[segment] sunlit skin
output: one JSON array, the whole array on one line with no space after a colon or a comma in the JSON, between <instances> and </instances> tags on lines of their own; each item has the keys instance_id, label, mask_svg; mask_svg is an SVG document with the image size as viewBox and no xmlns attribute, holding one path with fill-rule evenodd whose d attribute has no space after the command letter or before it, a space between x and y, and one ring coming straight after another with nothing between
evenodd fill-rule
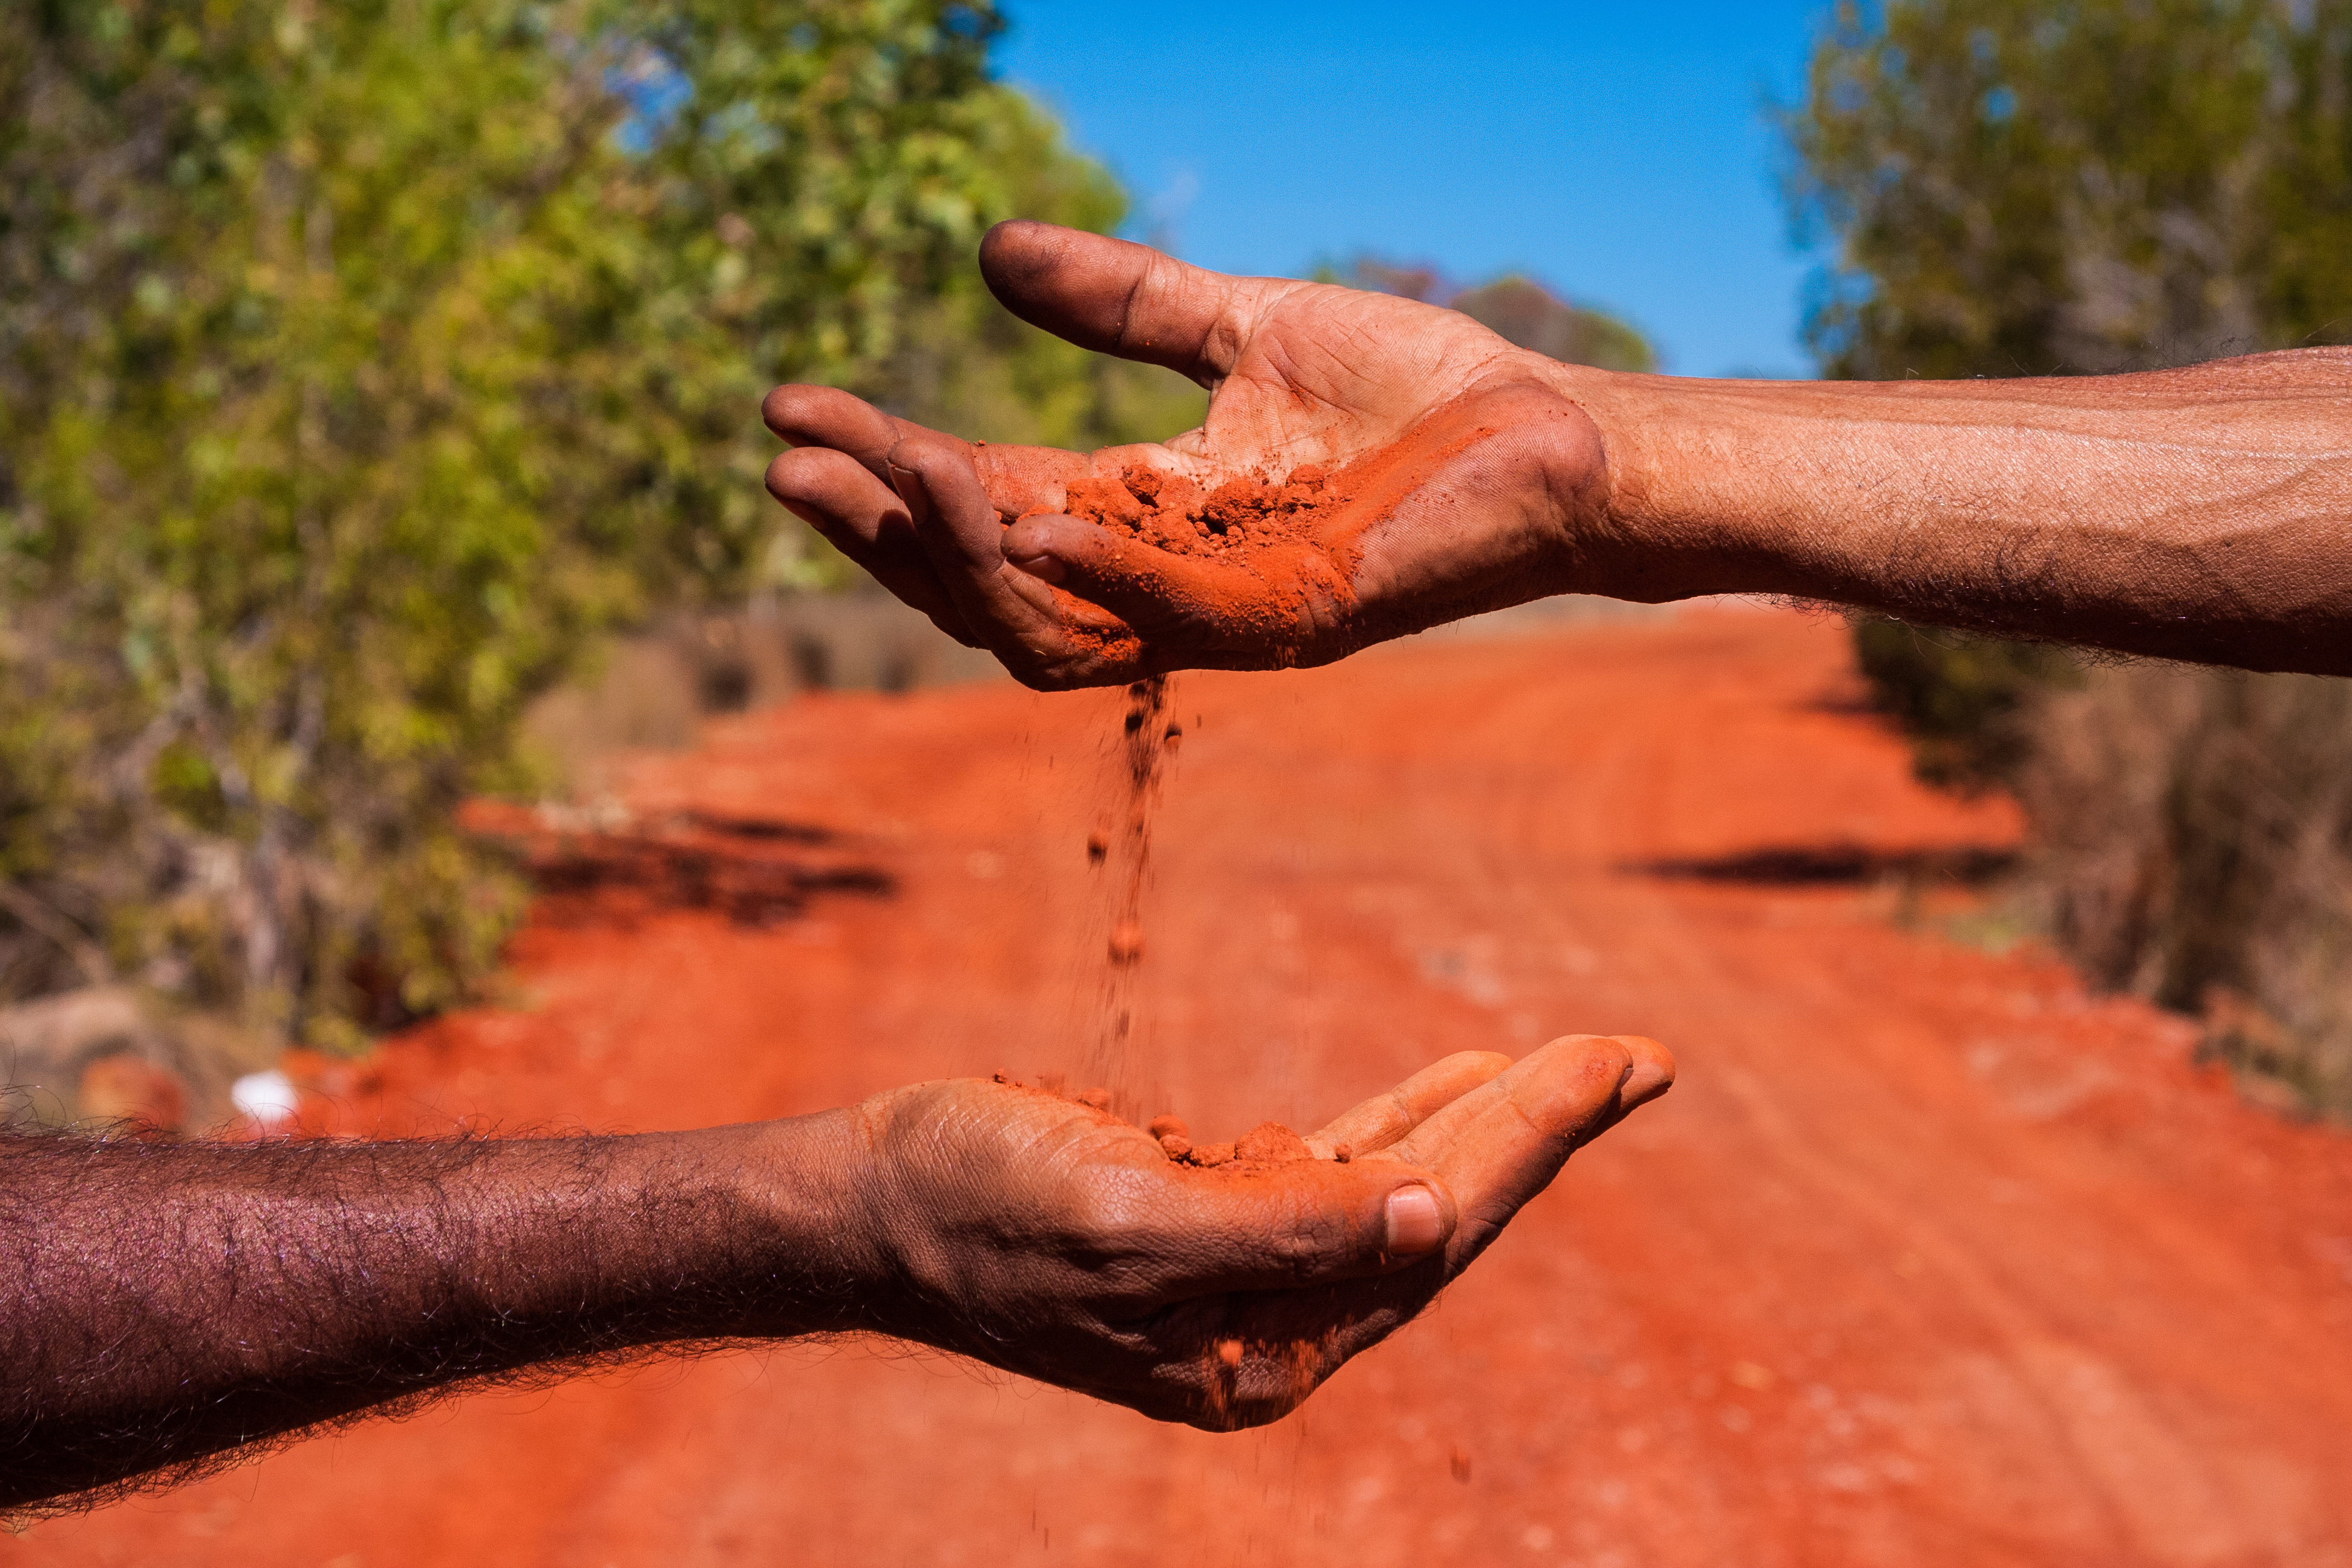
<instances>
[{"instance_id":1,"label":"sunlit skin","mask_svg":"<svg viewBox=\"0 0 2352 1568\"><path fill-rule=\"evenodd\" d=\"M1211 390L1205 424L1159 444L1079 453L970 443L894 418L838 390L786 385L767 399L768 424L791 445L767 475L772 494L903 599L1041 689L1109 683L1186 667L1273 668L1326 662L1378 641L1474 613L1571 590L1655 603L1710 594L1762 594L1852 605L1917 620L2248 668L2352 674L2352 349L2310 349L2136 375L1937 383L1711 382L1597 371L1529 354L1452 310L1328 285L1213 274L1135 245L1032 222L994 229L980 252L987 283L1015 314L1086 347L1175 368ZM1209 482L1385 454L1410 480L1324 522L1361 558L1301 572L1287 622L1267 626L1262 589L1236 569L1175 556L1058 512L1069 479L1142 463Z\"/></svg>"},{"instance_id":2,"label":"sunlit skin","mask_svg":"<svg viewBox=\"0 0 2352 1568\"><path fill-rule=\"evenodd\" d=\"M1517 1061L1482 1051L1452 1056L1340 1116L1306 1141L1310 1158L1200 1169L1172 1163L1154 1138L1092 1104L998 1080L946 1080L892 1090L847 1109L788 1121L624 1138L245 1145L0 1138L0 1225L13 1284L0 1328L0 1507L77 1507L137 1478L170 1479L293 1432L453 1388L551 1375L596 1361L727 1342L867 1331L937 1347L1171 1420L1226 1430L1278 1418L1350 1358L1396 1331L1462 1272L1580 1147L1671 1086L1673 1061L1654 1041L1569 1036Z\"/></svg>"}]
</instances>

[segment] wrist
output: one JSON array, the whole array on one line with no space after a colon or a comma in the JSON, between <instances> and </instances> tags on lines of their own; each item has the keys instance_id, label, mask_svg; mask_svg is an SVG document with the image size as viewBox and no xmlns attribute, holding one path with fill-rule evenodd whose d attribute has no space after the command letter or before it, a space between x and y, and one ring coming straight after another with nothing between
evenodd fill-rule
<instances>
[{"instance_id":1,"label":"wrist","mask_svg":"<svg viewBox=\"0 0 2352 1568\"><path fill-rule=\"evenodd\" d=\"M1720 468L1733 458L1700 436L1695 446L1687 405L1690 390L1710 384L1665 376L1551 363L1548 380L1590 420L1597 436L1601 478L1587 492L1593 500L1566 524L1577 590L1639 603L1663 603L1710 594L1774 591L1753 569L1753 551L1731 532L1732 514L1703 505L1690 467L1695 462ZM1751 483L1752 475L1704 475L1709 485Z\"/></svg>"},{"instance_id":2,"label":"wrist","mask_svg":"<svg viewBox=\"0 0 2352 1568\"><path fill-rule=\"evenodd\" d=\"M868 1119L860 1107L712 1131L708 1136L727 1141L717 1152L733 1173L729 1204L746 1216L756 1238L735 1257L739 1277L728 1293L757 1305L746 1331L764 1337L864 1331L897 1332L903 1290L890 1244L885 1175Z\"/></svg>"}]
</instances>

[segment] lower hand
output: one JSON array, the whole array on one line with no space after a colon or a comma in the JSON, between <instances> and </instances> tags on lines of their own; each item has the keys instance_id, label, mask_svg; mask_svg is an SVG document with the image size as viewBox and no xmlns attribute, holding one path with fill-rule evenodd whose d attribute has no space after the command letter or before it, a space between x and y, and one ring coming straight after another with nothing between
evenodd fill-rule
<instances>
[{"instance_id":1,"label":"lower hand","mask_svg":"<svg viewBox=\"0 0 2352 1568\"><path fill-rule=\"evenodd\" d=\"M1491 1052L1452 1056L1341 1116L1300 1143L1203 1168L1172 1161L1155 1138L1094 1106L1002 1081L950 1080L877 1095L856 1111L870 1175L866 1212L897 1283L882 1328L1168 1420L1223 1431L1264 1424L1288 1413L1344 1363L1411 1320L1466 1268L1578 1148L1672 1084L1672 1058L1646 1038L1580 1036L1558 1039L1517 1064Z\"/></svg>"},{"instance_id":2,"label":"lower hand","mask_svg":"<svg viewBox=\"0 0 2352 1568\"><path fill-rule=\"evenodd\" d=\"M886 585L962 642L993 650L1015 676L1040 689L1103 685L1182 668L1265 668L1328 662L1368 644L1471 614L1572 589L1663 599L1676 591L1619 564L1606 517L1608 467L1600 432L1572 394L1591 373L1519 350L1464 315L1404 299L1293 280L1229 277L1190 267L1141 246L1029 222L994 229L981 250L989 285L1016 314L1087 347L1178 369L1212 389L1205 424L1169 441L1080 454L1049 448L973 445L889 416L843 392L807 385L778 388L764 406L769 425L793 446L768 471L771 492ZM1238 480L1223 509L1252 525L1228 529L1212 493ZM1307 482L1274 496L1261 484L1297 475Z\"/></svg>"}]
</instances>

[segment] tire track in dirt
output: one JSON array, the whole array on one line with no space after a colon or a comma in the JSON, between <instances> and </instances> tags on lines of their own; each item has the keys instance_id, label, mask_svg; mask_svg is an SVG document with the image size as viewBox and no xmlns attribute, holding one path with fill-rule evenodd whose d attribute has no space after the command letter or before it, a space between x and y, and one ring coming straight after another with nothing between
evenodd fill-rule
<instances>
[{"instance_id":1,"label":"tire track in dirt","mask_svg":"<svg viewBox=\"0 0 2352 1568\"><path fill-rule=\"evenodd\" d=\"M2187 1030L2135 1005L2089 999L2053 964L1973 952L1895 926L1881 889L1667 880L1631 867L1836 844L1896 852L2000 842L2015 826L2001 806L1958 807L1909 784L1898 745L1835 703L1849 680L1837 624L1776 615L1691 613L1674 621L1380 650L1326 671L1184 678L1184 750L1156 828L1150 955L1133 978L1153 1061L1138 1091L1220 1138L1267 1115L1302 1125L1446 1049L1525 1047L1568 1028L1638 1029L1669 1041L1685 1068L1676 1092L1587 1152L1427 1319L1348 1369L1292 1421L1233 1438L1187 1432L926 1355L805 1346L456 1405L291 1451L199 1488L0 1541L0 1562L148 1563L1135 1562L1169 1554L1257 1563L2352 1563L2341 1438L2352 1424L2352 1154L2344 1137L2270 1121L2187 1065ZM1083 849L1118 694L1048 699L994 686L905 699L809 702L719 730L695 756L649 763L633 791L644 809L820 823L877 857L897 899L824 900L766 931L686 909L533 928L516 945L520 1007L446 1020L381 1053L382 1090L339 1103L341 1125L677 1125L804 1110L916 1076L1081 1067L1106 931Z\"/></svg>"}]
</instances>

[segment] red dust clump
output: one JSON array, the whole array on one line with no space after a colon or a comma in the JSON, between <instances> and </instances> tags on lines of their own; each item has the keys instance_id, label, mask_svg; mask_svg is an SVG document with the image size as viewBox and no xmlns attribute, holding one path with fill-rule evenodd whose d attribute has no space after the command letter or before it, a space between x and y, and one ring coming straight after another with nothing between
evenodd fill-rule
<instances>
[{"instance_id":1,"label":"red dust clump","mask_svg":"<svg viewBox=\"0 0 2352 1568\"><path fill-rule=\"evenodd\" d=\"M1186 477L1130 463L1117 476L1086 476L1066 485L1065 512L1200 567L1238 569L1242 576L1214 586L1196 574L1190 590L1217 596L1223 615L1259 624L1267 635L1276 635L1297 620L1312 595L1323 593L1351 603L1350 583L1360 554L1354 530L1334 526L1350 494L1318 465L1303 466L1276 483L1255 478L1233 478L1206 489Z\"/></svg>"},{"instance_id":2,"label":"red dust clump","mask_svg":"<svg viewBox=\"0 0 2352 1568\"><path fill-rule=\"evenodd\" d=\"M1271 1163L1309 1159L1313 1156L1302 1137L1287 1127L1276 1122L1269 1121L1261 1124L1244 1135L1234 1147L1236 1160L1248 1163Z\"/></svg>"},{"instance_id":3,"label":"red dust clump","mask_svg":"<svg viewBox=\"0 0 2352 1568\"><path fill-rule=\"evenodd\" d=\"M1166 1156L1172 1161L1181 1162L1192 1152L1192 1147L1189 1135L1189 1127L1183 1119L1170 1113L1151 1119L1146 1130L1158 1142Z\"/></svg>"},{"instance_id":4,"label":"red dust clump","mask_svg":"<svg viewBox=\"0 0 2352 1568\"><path fill-rule=\"evenodd\" d=\"M1314 1155L1301 1136L1283 1124L1268 1121L1253 1129L1235 1142L1195 1146L1189 1141L1189 1131L1181 1120L1171 1116L1155 1119L1150 1128L1171 1160L1201 1167L1213 1167L1229 1163L1264 1165L1313 1159Z\"/></svg>"},{"instance_id":5,"label":"red dust clump","mask_svg":"<svg viewBox=\"0 0 2352 1568\"><path fill-rule=\"evenodd\" d=\"M1318 465L1303 466L1277 483L1245 477L1229 479L1206 491L1189 478L1130 463L1117 476L1090 476L1069 482L1064 507L1067 514L1129 535L1173 554L1241 561L1273 548L1317 543L1318 522L1345 500Z\"/></svg>"},{"instance_id":6,"label":"red dust clump","mask_svg":"<svg viewBox=\"0 0 2352 1568\"><path fill-rule=\"evenodd\" d=\"M1145 945L1144 932L1139 921L1125 919L1114 926L1108 940L1108 956L1114 963L1126 964L1135 963L1142 956Z\"/></svg>"}]
</instances>

